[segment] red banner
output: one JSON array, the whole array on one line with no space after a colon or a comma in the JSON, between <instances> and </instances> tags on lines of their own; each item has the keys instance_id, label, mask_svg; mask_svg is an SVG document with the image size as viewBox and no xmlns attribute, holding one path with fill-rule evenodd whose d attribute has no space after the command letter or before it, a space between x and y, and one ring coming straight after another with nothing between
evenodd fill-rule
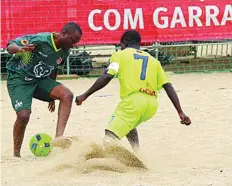
<instances>
[{"instance_id":1,"label":"red banner","mask_svg":"<svg viewBox=\"0 0 232 186\"><path fill-rule=\"evenodd\" d=\"M143 43L159 41L164 42L194 40L215 40L219 39L232 38L232 7L231 0L146 0L80 0L1 0L2 7L1 18L2 27L1 32L1 47L5 47L8 41L20 35L51 31L60 31L63 25L69 21L74 21L80 24L83 31L83 38L80 44L115 44L119 43L120 38L123 32L128 29L136 29L141 33Z\"/></svg>"}]
</instances>

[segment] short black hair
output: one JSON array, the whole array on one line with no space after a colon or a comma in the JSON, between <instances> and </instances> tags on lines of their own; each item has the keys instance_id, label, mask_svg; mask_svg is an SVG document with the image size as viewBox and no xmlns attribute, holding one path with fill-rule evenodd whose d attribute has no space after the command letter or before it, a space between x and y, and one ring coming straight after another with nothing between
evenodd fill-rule
<instances>
[{"instance_id":1,"label":"short black hair","mask_svg":"<svg viewBox=\"0 0 232 186\"><path fill-rule=\"evenodd\" d=\"M141 37L139 33L135 30L129 30L125 32L122 36L120 41L121 43L125 43L127 45L140 45L141 41Z\"/></svg>"},{"instance_id":2,"label":"short black hair","mask_svg":"<svg viewBox=\"0 0 232 186\"><path fill-rule=\"evenodd\" d=\"M82 31L80 27L77 23L73 22L68 22L67 25L66 23L62 29L62 31L65 30L70 33L74 31L78 31L82 36Z\"/></svg>"}]
</instances>

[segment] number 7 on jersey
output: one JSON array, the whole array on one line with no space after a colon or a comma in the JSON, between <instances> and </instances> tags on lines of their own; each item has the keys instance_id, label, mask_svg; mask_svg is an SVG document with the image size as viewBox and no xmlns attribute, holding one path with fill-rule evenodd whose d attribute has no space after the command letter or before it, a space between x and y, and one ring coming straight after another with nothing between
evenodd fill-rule
<instances>
[{"instance_id":1,"label":"number 7 on jersey","mask_svg":"<svg viewBox=\"0 0 232 186\"><path fill-rule=\"evenodd\" d=\"M140 77L141 80L145 80L146 78L146 73L148 60L148 56L143 56L138 54L134 54L134 59L138 59L136 60L142 59L143 60L142 65L142 69Z\"/></svg>"}]
</instances>

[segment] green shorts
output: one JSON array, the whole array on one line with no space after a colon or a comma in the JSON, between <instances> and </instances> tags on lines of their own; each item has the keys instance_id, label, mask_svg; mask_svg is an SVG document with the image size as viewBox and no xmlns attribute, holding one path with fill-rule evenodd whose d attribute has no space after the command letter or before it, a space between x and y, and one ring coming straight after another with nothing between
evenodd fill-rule
<instances>
[{"instance_id":1,"label":"green shorts","mask_svg":"<svg viewBox=\"0 0 232 186\"><path fill-rule=\"evenodd\" d=\"M157 100L155 96L152 96L144 93L138 92L136 93L131 94L127 97L122 99L122 100L118 105L115 110L108 124L105 129L111 131L121 139L143 122L144 122L152 118L155 114L157 110L158 106Z\"/></svg>"},{"instance_id":2,"label":"green shorts","mask_svg":"<svg viewBox=\"0 0 232 186\"><path fill-rule=\"evenodd\" d=\"M31 110L32 98L34 98L38 99L42 101L49 102L53 100L50 96L50 92L57 86L61 84L60 83L48 77L47 78L39 79L35 79L26 77L17 73L12 72L8 72L7 83L7 87L9 95L11 99L12 105L15 111L18 112L22 110Z\"/></svg>"}]
</instances>

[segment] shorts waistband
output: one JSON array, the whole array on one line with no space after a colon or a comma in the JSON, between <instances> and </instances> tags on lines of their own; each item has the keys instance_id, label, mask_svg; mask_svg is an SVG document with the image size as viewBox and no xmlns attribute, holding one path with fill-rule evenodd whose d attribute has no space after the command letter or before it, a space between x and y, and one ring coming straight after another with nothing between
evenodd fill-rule
<instances>
[{"instance_id":1,"label":"shorts waistband","mask_svg":"<svg viewBox=\"0 0 232 186\"><path fill-rule=\"evenodd\" d=\"M156 92L146 88L140 88L140 90L139 91L143 93L145 93L152 96L156 96Z\"/></svg>"}]
</instances>

